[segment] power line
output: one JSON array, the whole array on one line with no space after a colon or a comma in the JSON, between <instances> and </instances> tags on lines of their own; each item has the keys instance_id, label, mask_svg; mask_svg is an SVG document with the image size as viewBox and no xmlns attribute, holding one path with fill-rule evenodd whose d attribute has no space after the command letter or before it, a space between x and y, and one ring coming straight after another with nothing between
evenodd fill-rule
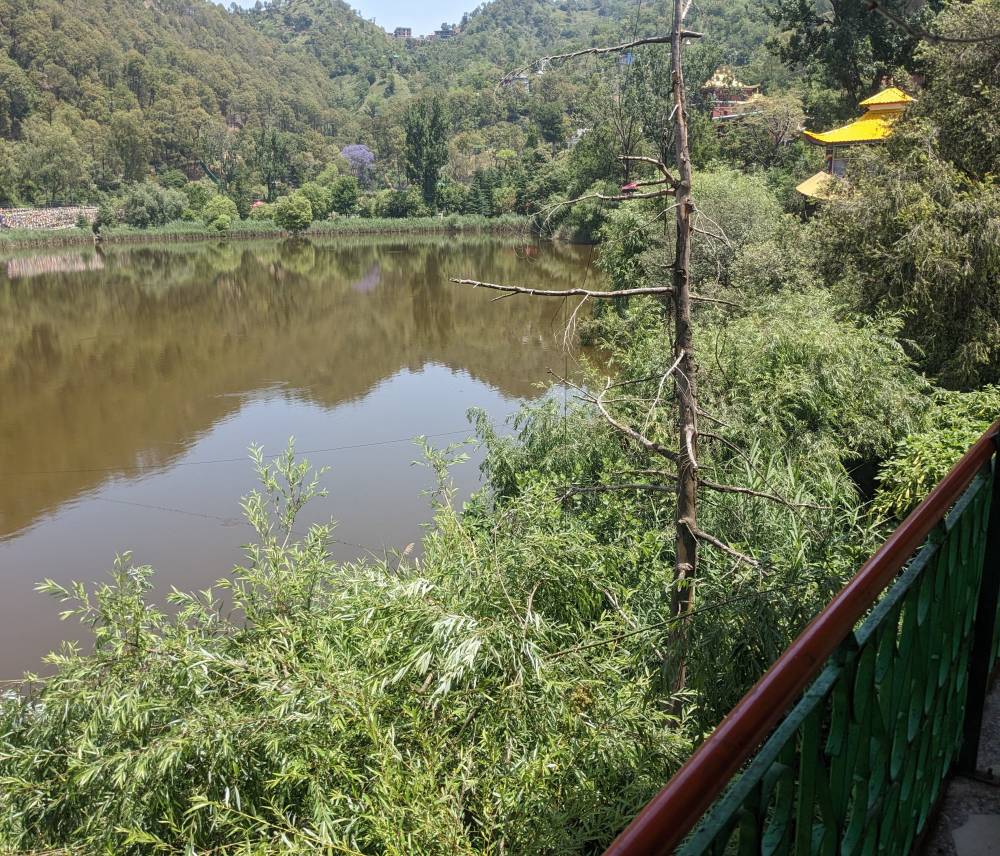
<instances>
[{"instance_id":1,"label":"power line","mask_svg":"<svg viewBox=\"0 0 1000 856\"><path fill-rule=\"evenodd\" d=\"M248 523L245 519L237 517L225 517L205 512L198 512L177 508L133 501L100 497L93 497L96 501L128 506L142 509L176 514L204 519L211 521L217 521L224 526L229 527ZM376 557L379 555L378 550L387 550L390 545L384 545L380 548L375 548L371 546L332 537L328 537L326 541L333 544L338 544L362 550ZM305 533L293 529L292 534L301 539L306 537Z\"/></svg>"},{"instance_id":2,"label":"power line","mask_svg":"<svg viewBox=\"0 0 1000 856\"><path fill-rule=\"evenodd\" d=\"M94 473L139 472L162 469L167 466L176 467L185 467L248 462L248 458L244 456L236 458L213 459L198 461L182 461L171 464L138 465L115 467L73 468L63 469L0 472L0 477L56 475ZM308 450L296 450L296 455L312 455L379 447L415 441L421 436L427 439L436 439L470 433L468 428L454 431L423 435L417 435L389 440L371 442ZM272 455L267 459L275 461L280 455Z\"/></svg>"}]
</instances>

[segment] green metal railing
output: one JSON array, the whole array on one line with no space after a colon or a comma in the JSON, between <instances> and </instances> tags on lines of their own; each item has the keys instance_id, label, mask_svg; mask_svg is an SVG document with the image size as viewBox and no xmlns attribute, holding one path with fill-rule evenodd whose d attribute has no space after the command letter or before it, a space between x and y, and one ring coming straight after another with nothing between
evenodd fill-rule
<instances>
[{"instance_id":1,"label":"green metal railing","mask_svg":"<svg viewBox=\"0 0 1000 856\"><path fill-rule=\"evenodd\" d=\"M666 787L607 850L609 856L678 852L682 854L907 854L922 833L953 771L974 771L987 682L1000 654L998 603L1000 571L1000 480L995 480L997 424L993 427L791 646Z\"/></svg>"}]
</instances>

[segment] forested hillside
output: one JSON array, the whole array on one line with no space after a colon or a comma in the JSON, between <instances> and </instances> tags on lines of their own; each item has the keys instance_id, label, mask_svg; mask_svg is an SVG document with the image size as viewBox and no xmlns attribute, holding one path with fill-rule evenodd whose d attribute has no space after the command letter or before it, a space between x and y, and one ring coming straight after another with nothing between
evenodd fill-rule
<instances>
[{"instance_id":1,"label":"forested hillside","mask_svg":"<svg viewBox=\"0 0 1000 856\"><path fill-rule=\"evenodd\" d=\"M374 184L398 189L406 180L406 112L416 99L442 98L451 142L446 174L469 189L473 173L505 162L506 152L533 149L541 136L552 154L566 147L575 128L589 128L599 121L600 101L607 96L586 68L559 66L531 76L525 91L496 98L492 87L510 68L546 54L657 32L662 25L662 3L637 4L620 0L578 0L571 2L495 0L468 14L455 38L428 42L395 40L337 0L275 0L251 10L225 10L205 0L111 0L98 4L76 0L0 0L0 205L99 201L136 183L153 179L176 188L186 179L207 178L235 201L244 217L253 198L269 200L316 177L346 145L363 145L375 154ZM756 7L737 8L715 0L700 5L696 20L712 37L710 60L742 63L760 56L769 27ZM486 199L451 206L485 212L528 208L527 199L496 204L492 177Z\"/></svg>"},{"instance_id":2,"label":"forested hillside","mask_svg":"<svg viewBox=\"0 0 1000 856\"><path fill-rule=\"evenodd\" d=\"M196 170L202 162L216 164L227 137L234 129L279 127L299 134L304 147L321 151L332 120L332 98L324 70L308 54L263 35L242 20L203 0L111 0L97 4L83 0L2 0L0 8L0 136L12 142L26 141L37 162L22 163L16 181L11 180L11 142L0 147L0 202L16 194L38 203L91 196L93 189L108 189L146 177L151 168L169 166Z\"/></svg>"}]
</instances>

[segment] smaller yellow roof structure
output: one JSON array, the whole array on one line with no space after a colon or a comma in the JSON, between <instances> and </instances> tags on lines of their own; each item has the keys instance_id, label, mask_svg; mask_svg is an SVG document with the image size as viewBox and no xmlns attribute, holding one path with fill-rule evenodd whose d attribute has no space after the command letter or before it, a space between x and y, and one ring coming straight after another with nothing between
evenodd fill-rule
<instances>
[{"instance_id":1,"label":"smaller yellow roof structure","mask_svg":"<svg viewBox=\"0 0 1000 856\"><path fill-rule=\"evenodd\" d=\"M865 107L896 105L903 107L913 102L915 100L897 87L892 86L884 89L872 96L860 102L858 106Z\"/></svg>"},{"instance_id":2,"label":"smaller yellow roof structure","mask_svg":"<svg viewBox=\"0 0 1000 856\"><path fill-rule=\"evenodd\" d=\"M822 200L832 199L834 195L835 183L842 180L822 169L796 186L796 191L805 196Z\"/></svg>"}]
</instances>

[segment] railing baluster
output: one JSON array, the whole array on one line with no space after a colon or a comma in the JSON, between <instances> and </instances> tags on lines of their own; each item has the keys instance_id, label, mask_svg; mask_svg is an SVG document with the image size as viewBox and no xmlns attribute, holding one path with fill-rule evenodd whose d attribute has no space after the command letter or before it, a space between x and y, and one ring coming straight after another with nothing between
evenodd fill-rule
<instances>
[{"instance_id":1,"label":"railing baluster","mask_svg":"<svg viewBox=\"0 0 1000 856\"><path fill-rule=\"evenodd\" d=\"M969 775L976 774L984 706L987 694L990 675L995 656L998 605L1000 601L1000 480L997 476L997 456L994 452L993 461L994 474L982 571L976 610L969 670L962 744L957 766L959 772Z\"/></svg>"}]
</instances>

